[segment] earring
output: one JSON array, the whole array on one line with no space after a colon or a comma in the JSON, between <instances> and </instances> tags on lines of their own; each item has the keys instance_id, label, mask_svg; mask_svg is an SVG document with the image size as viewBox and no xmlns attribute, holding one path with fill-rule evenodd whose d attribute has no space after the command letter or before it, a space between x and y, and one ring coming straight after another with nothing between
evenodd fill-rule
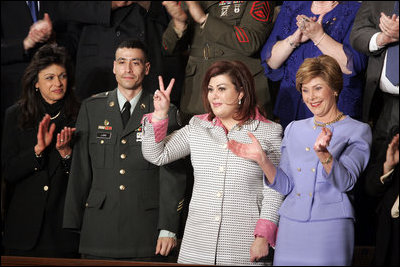
<instances>
[{"instance_id":1,"label":"earring","mask_svg":"<svg viewBox=\"0 0 400 267\"><path fill-rule=\"evenodd\" d=\"M241 100L240 98L238 104L241 105Z\"/></svg>"},{"instance_id":2,"label":"earring","mask_svg":"<svg viewBox=\"0 0 400 267\"><path fill-rule=\"evenodd\" d=\"M334 92L334 96L337 97L338 95L338 93L336 92Z\"/></svg>"},{"instance_id":3,"label":"earring","mask_svg":"<svg viewBox=\"0 0 400 267\"><path fill-rule=\"evenodd\" d=\"M35 87L35 91L38 92L39 90L39 88Z\"/></svg>"}]
</instances>

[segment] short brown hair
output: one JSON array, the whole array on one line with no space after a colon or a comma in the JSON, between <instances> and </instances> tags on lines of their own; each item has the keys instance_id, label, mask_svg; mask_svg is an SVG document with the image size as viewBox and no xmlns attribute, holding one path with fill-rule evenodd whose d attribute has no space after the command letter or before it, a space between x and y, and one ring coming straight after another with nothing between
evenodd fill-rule
<instances>
[{"instance_id":1,"label":"short brown hair","mask_svg":"<svg viewBox=\"0 0 400 267\"><path fill-rule=\"evenodd\" d=\"M315 58L306 58L299 68L296 74L296 88L301 94L302 86L303 84L308 82L312 79L318 77L324 80L328 85L331 89L339 95L342 89L343 85L343 78L341 69L339 65L335 59L326 55L322 55Z\"/></svg>"},{"instance_id":2,"label":"short brown hair","mask_svg":"<svg viewBox=\"0 0 400 267\"><path fill-rule=\"evenodd\" d=\"M255 108L257 108L257 103L256 98L254 78L248 68L245 64L239 61L217 61L211 65L207 71L203 80L202 87L202 98L204 107L206 111L210 113L208 119L211 120L216 116L212 111L210 104L208 100L208 86L211 78L221 75L228 75L235 86L236 92L243 92L243 96L237 113L235 114L234 119L243 122L255 118Z\"/></svg>"}]
</instances>

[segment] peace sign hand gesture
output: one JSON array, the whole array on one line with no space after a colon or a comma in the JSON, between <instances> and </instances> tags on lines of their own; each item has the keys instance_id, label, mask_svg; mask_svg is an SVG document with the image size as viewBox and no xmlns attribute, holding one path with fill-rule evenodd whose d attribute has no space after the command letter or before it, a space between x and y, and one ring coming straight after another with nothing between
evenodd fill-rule
<instances>
[{"instance_id":1,"label":"peace sign hand gesture","mask_svg":"<svg viewBox=\"0 0 400 267\"><path fill-rule=\"evenodd\" d=\"M152 121L155 122L162 120L168 117L168 112L170 104L170 95L175 81L174 77L173 80L172 78L167 88L165 89L162 76L159 76L159 87L160 89L155 91L153 98L154 104L154 110L153 114Z\"/></svg>"}]
</instances>

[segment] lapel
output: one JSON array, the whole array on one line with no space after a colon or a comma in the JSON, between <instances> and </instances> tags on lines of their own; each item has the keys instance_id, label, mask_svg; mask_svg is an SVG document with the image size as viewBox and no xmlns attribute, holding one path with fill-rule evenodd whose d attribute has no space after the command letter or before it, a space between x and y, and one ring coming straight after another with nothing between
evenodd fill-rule
<instances>
[{"instance_id":1,"label":"lapel","mask_svg":"<svg viewBox=\"0 0 400 267\"><path fill-rule=\"evenodd\" d=\"M141 125L141 122L144 115L151 112L151 109L150 104L151 106L153 100L150 94L145 90L143 90L141 97L135 107L127 124L125 129L122 131L122 135L121 137L125 136L133 132L138 129ZM120 119L121 125L122 128L122 119Z\"/></svg>"},{"instance_id":2,"label":"lapel","mask_svg":"<svg viewBox=\"0 0 400 267\"><path fill-rule=\"evenodd\" d=\"M117 96L117 92L117 88L113 90L108 92L108 96L105 109L106 111L104 115L104 119L111 123L110 124L109 126L113 127L113 132L116 133L120 133L123 131L123 127L121 115Z\"/></svg>"},{"instance_id":3,"label":"lapel","mask_svg":"<svg viewBox=\"0 0 400 267\"><path fill-rule=\"evenodd\" d=\"M133 8L135 8L135 5L139 5L137 4L132 4L130 5L125 7L119 8L111 12L111 25L113 28L117 28L125 18L130 13Z\"/></svg>"}]
</instances>

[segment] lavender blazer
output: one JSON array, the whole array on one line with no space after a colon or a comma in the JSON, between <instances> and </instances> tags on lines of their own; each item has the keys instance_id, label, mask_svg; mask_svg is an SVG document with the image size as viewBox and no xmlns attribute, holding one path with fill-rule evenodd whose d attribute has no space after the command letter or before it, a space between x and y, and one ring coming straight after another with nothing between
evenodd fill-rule
<instances>
[{"instance_id":1,"label":"lavender blazer","mask_svg":"<svg viewBox=\"0 0 400 267\"><path fill-rule=\"evenodd\" d=\"M360 174L366 167L370 156L371 132L369 125L353 119L348 116L344 119L328 126L333 134L328 150L333 155L333 163L331 172L327 174L313 149L314 143L321 131L321 127L314 127L313 118L291 122L285 130L285 136L282 142L280 164L273 184L268 184L267 179L265 179L268 186L287 196L279 211L280 215L296 221L307 221L346 218L355 218L354 210L347 194L354 186Z\"/></svg>"}]
</instances>

